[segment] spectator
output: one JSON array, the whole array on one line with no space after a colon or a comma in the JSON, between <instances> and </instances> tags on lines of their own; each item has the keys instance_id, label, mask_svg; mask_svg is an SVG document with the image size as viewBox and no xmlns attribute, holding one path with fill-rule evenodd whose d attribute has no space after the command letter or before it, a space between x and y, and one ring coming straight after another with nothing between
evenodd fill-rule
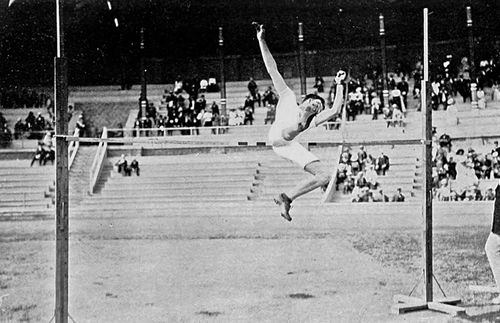
<instances>
[{"instance_id":1,"label":"spectator","mask_svg":"<svg viewBox=\"0 0 500 323\"><path fill-rule=\"evenodd\" d=\"M398 188L396 193L394 194L392 198L392 202L403 202L405 201L405 197L402 193L402 189L400 188Z\"/></svg>"},{"instance_id":2,"label":"spectator","mask_svg":"<svg viewBox=\"0 0 500 323\"><path fill-rule=\"evenodd\" d=\"M246 125L253 125L254 118L252 109L250 107L246 107L244 111L244 120L243 124Z\"/></svg>"},{"instance_id":3,"label":"spectator","mask_svg":"<svg viewBox=\"0 0 500 323\"><path fill-rule=\"evenodd\" d=\"M324 81L322 77L320 76L316 76L315 81L314 88L316 88L318 93L323 93L324 91Z\"/></svg>"},{"instance_id":4,"label":"spectator","mask_svg":"<svg viewBox=\"0 0 500 323\"><path fill-rule=\"evenodd\" d=\"M371 108L372 120L376 120L378 119L378 115L380 112L381 102L376 92L372 92L371 97L372 97L371 100L370 104Z\"/></svg>"},{"instance_id":5,"label":"spectator","mask_svg":"<svg viewBox=\"0 0 500 323\"><path fill-rule=\"evenodd\" d=\"M217 92L219 91L219 87L218 87L216 79L214 77L210 77L208 81L207 92Z\"/></svg>"},{"instance_id":6,"label":"spectator","mask_svg":"<svg viewBox=\"0 0 500 323\"><path fill-rule=\"evenodd\" d=\"M130 164L130 174L134 170L137 176L140 176L140 172L139 163L135 157Z\"/></svg>"},{"instance_id":7,"label":"spectator","mask_svg":"<svg viewBox=\"0 0 500 323\"><path fill-rule=\"evenodd\" d=\"M495 200L495 193L494 193L492 188L488 188L485 193L483 197L483 200L486 201L491 201Z\"/></svg>"},{"instance_id":8,"label":"spectator","mask_svg":"<svg viewBox=\"0 0 500 323\"><path fill-rule=\"evenodd\" d=\"M272 87L270 86L269 86L262 96L262 102L263 106L274 105L277 103L277 98L276 94L272 91Z\"/></svg>"},{"instance_id":9,"label":"spectator","mask_svg":"<svg viewBox=\"0 0 500 323\"><path fill-rule=\"evenodd\" d=\"M376 159L375 164L375 169L378 175L385 175L390 166L390 162L388 157L382 152L381 152L380 156Z\"/></svg>"},{"instance_id":10,"label":"spectator","mask_svg":"<svg viewBox=\"0 0 500 323\"><path fill-rule=\"evenodd\" d=\"M76 128L78 129L78 133L79 137L85 137L85 132L86 126L83 119L83 115L81 114L80 114L77 122L76 123Z\"/></svg>"},{"instance_id":11,"label":"spectator","mask_svg":"<svg viewBox=\"0 0 500 323\"><path fill-rule=\"evenodd\" d=\"M22 118L18 118L18 119L14 126L14 138L17 139L21 139L26 129L24 122L23 123Z\"/></svg>"},{"instance_id":12,"label":"spectator","mask_svg":"<svg viewBox=\"0 0 500 323\"><path fill-rule=\"evenodd\" d=\"M261 106L261 97L258 91L258 87L256 83L253 78L250 78L247 87L249 91L250 95L254 101L258 103L259 107Z\"/></svg>"},{"instance_id":13,"label":"spectator","mask_svg":"<svg viewBox=\"0 0 500 323\"><path fill-rule=\"evenodd\" d=\"M35 127L36 131L43 131L45 128L46 123L45 119L42 115L40 111L37 115L35 122Z\"/></svg>"},{"instance_id":14,"label":"spectator","mask_svg":"<svg viewBox=\"0 0 500 323\"><path fill-rule=\"evenodd\" d=\"M206 79L202 79L200 82L200 88L199 92L202 93L203 93L207 92L208 82Z\"/></svg>"},{"instance_id":15,"label":"spectator","mask_svg":"<svg viewBox=\"0 0 500 323\"><path fill-rule=\"evenodd\" d=\"M477 97L478 107L480 109L485 109L486 107L486 102L484 90L481 88L479 88L476 93Z\"/></svg>"},{"instance_id":16,"label":"spectator","mask_svg":"<svg viewBox=\"0 0 500 323\"><path fill-rule=\"evenodd\" d=\"M378 181L378 176L375 170L374 169L373 165L369 165L367 168L365 176L367 183L368 187L371 189L377 189L379 184Z\"/></svg>"},{"instance_id":17,"label":"spectator","mask_svg":"<svg viewBox=\"0 0 500 323\"><path fill-rule=\"evenodd\" d=\"M180 75L178 75L174 83L174 91L173 89L174 94L180 94L183 90L183 81Z\"/></svg>"},{"instance_id":18,"label":"spectator","mask_svg":"<svg viewBox=\"0 0 500 323\"><path fill-rule=\"evenodd\" d=\"M114 165L118 167L117 170L118 173L122 173L123 176L127 175L128 163L126 159L124 154L122 154L120 158Z\"/></svg>"},{"instance_id":19,"label":"spectator","mask_svg":"<svg viewBox=\"0 0 500 323\"><path fill-rule=\"evenodd\" d=\"M214 116L218 116L220 114L218 105L217 105L216 101L213 101L212 106L211 104L211 109L212 113Z\"/></svg>"},{"instance_id":20,"label":"spectator","mask_svg":"<svg viewBox=\"0 0 500 323\"><path fill-rule=\"evenodd\" d=\"M204 127L212 127L213 123L213 113L211 112L211 108L207 108L209 109L205 110L202 116L201 121L201 126Z\"/></svg>"},{"instance_id":21,"label":"spectator","mask_svg":"<svg viewBox=\"0 0 500 323\"><path fill-rule=\"evenodd\" d=\"M42 142L38 142L37 148L31 162L30 167L32 167L32 166L37 159L39 161L39 165L41 166L45 159L45 155L46 153L43 147L43 143Z\"/></svg>"},{"instance_id":22,"label":"spectator","mask_svg":"<svg viewBox=\"0 0 500 323\"><path fill-rule=\"evenodd\" d=\"M375 202L389 202L389 198L388 196L384 194L382 189L378 189L375 194L372 195L372 201Z\"/></svg>"},{"instance_id":23,"label":"spectator","mask_svg":"<svg viewBox=\"0 0 500 323\"><path fill-rule=\"evenodd\" d=\"M250 107L252 111L253 112L254 112L254 108L255 102L253 98L249 95L248 95L245 100L243 107L244 109L248 107Z\"/></svg>"}]
</instances>

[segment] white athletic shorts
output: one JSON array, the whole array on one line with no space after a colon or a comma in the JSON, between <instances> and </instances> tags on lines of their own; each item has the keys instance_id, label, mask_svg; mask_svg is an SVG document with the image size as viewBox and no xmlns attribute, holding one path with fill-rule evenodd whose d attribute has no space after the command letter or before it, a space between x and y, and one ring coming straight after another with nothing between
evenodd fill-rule
<instances>
[{"instance_id":1,"label":"white athletic shorts","mask_svg":"<svg viewBox=\"0 0 500 323\"><path fill-rule=\"evenodd\" d=\"M298 142L292 140L291 141L282 140L273 144L273 149L276 154L299 165L303 169L310 163L315 161L319 161L319 158L314 155Z\"/></svg>"}]
</instances>

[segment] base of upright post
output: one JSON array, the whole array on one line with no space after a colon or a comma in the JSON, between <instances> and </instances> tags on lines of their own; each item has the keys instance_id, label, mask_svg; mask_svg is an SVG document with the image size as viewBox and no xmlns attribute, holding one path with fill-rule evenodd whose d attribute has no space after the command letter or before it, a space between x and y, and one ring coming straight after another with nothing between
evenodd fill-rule
<instances>
[{"instance_id":1,"label":"base of upright post","mask_svg":"<svg viewBox=\"0 0 500 323\"><path fill-rule=\"evenodd\" d=\"M395 303L391 309L391 313L396 314L403 314L408 312L426 310L430 310L444 313L455 316L467 313L465 309L454 305L461 304L461 299L454 297L447 297L435 300L431 302L427 302L419 298L410 296L402 295L395 295L393 299Z\"/></svg>"}]
</instances>

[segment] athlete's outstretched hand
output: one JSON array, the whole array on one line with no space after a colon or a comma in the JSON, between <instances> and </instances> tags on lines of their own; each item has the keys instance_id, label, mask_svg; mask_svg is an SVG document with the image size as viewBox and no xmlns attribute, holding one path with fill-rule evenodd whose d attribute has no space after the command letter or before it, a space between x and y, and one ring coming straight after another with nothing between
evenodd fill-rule
<instances>
[{"instance_id":1,"label":"athlete's outstretched hand","mask_svg":"<svg viewBox=\"0 0 500 323\"><path fill-rule=\"evenodd\" d=\"M265 31L263 24L260 24L256 22L252 22L252 24L255 28L257 32L257 38L259 41L264 39Z\"/></svg>"},{"instance_id":2,"label":"athlete's outstretched hand","mask_svg":"<svg viewBox=\"0 0 500 323\"><path fill-rule=\"evenodd\" d=\"M335 78L335 83L338 84L339 84L346 79L346 72L341 70L339 70L336 75Z\"/></svg>"}]
</instances>

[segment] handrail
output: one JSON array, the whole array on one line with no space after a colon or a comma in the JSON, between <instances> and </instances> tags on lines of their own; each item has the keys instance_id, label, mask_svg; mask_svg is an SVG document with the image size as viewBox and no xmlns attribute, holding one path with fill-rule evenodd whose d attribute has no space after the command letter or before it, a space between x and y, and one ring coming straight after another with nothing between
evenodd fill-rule
<instances>
[{"instance_id":1,"label":"handrail","mask_svg":"<svg viewBox=\"0 0 500 323\"><path fill-rule=\"evenodd\" d=\"M97 150L92 164L90 170L89 194L92 195L94 193L97 182L101 174L104 163L104 159L106 158L107 154L107 150L108 142L100 142ZM106 127L103 127L103 132L101 138L105 139L108 138L108 132Z\"/></svg>"},{"instance_id":2,"label":"handrail","mask_svg":"<svg viewBox=\"0 0 500 323\"><path fill-rule=\"evenodd\" d=\"M79 148L80 142L78 141L73 141L72 143L71 141L68 147L69 160L68 165L68 169L71 169L71 167L75 159ZM77 137L79 136L79 130L77 127L74 132L74 136Z\"/></svg>"}]
</instances>

